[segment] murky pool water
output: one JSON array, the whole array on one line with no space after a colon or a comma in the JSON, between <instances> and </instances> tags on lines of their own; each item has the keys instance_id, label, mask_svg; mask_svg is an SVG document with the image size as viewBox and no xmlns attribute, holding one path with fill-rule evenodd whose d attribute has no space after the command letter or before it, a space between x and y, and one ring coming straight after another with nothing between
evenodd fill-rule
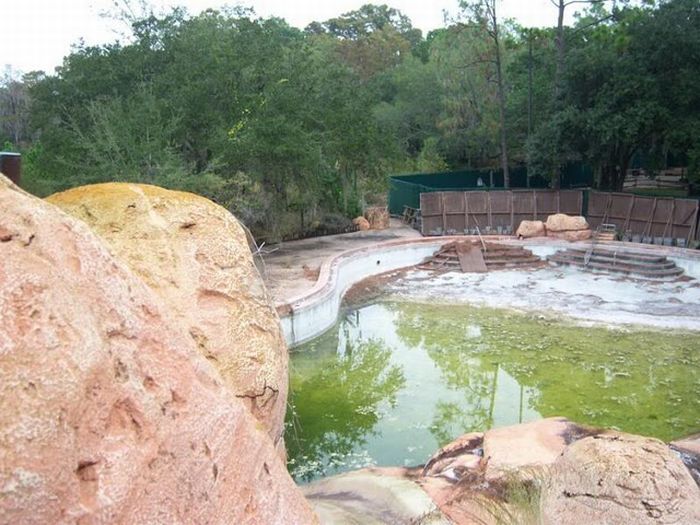
<instances>
[{"instance_id":1,"label":"murky pool water","mask_svg":"<svg viewBox=\"0 0 700 525\"><path fill-rule=\"evenodd\" d=\"M291 384L286 436L290 473L301 482L369 465L414 465L423 463L438 448L463 433L558 415L583 423L614 428L668 440L700 430L700 333L673 331L632 331L625 329L587 328L511 311L460 305L445 306L404 302L381 302L349 311L333 330L294 351L291 358Z\"/></svg>"}]
</instances>

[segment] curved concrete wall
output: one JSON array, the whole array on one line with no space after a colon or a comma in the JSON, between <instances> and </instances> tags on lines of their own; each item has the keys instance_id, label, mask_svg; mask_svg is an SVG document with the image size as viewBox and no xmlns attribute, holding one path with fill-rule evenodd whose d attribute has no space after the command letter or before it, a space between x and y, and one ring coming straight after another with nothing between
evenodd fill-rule
<instances>
[{"instance_id":1,"label":"curved concrete wall","mask_svg":"<svg viewBox=\"0 0 700 525\"><path fill-rule=\"evenodd\" d=\"M323 333L335 324L344 294L353 285L369 277L418 264L433 253L442 245L451 241L477 238L461 236L453 237L445 236L393 241L359 249L349 250L331 258L322 264L317 282L311 290L292 299L286 303L277 305L286 342L290 348L306 342ZM668 256L691 277L700 279L700 253L685 249L637 245L632 246L628 243L605 243L608 248L616 246L621 250L652 251ZM573 243L542 239L524 241L518 241L510 237L489 237L489 241L505 242L522 245L543 259L561 249L575 245L589 246L589 243Z\"/></svg>"},{"instance_id":2,"label":"curved concrete wall","mask_svg":"<svg viewBox=\"0 0 700 525\"><path fill-rule=\"evenodd\" d=\"M415 265L434 253L446 241L442 239L426 242L402 243L388 246L384 244L356 251L346 252L332 259L329 265L323 264L317 286L309 293L291 301L282 307L281 321L287 344L292 347L307 341L321 334L335 324L343 295L354 284L366 278L390 271Z\"/></svg>"}]
</instances>

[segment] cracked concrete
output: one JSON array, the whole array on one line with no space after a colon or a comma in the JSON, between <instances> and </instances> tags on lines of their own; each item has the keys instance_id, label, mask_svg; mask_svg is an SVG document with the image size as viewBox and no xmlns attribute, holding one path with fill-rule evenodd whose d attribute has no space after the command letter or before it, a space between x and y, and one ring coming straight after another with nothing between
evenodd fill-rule
<instances>
[{"instance_id":1,"label":"cracked concrete","mask_svg":"<svg viewBox=\"0 0 700 525\"><path fill-rule=\"evenodd\" d=\"M541 269L529 270L497 271L484 274L467 274L452 272L438 275L418 270L408 271L386 288L389 294L407 300L464 304L540 312L544 315L565 316L584 324L601 324L611 326L642 325L660 328L679 328L700 331L700 282L693 280L687 281L657 282L639 281L611 275L581 271L574 268L546 267Z\"/></svg>"}]
</instances>

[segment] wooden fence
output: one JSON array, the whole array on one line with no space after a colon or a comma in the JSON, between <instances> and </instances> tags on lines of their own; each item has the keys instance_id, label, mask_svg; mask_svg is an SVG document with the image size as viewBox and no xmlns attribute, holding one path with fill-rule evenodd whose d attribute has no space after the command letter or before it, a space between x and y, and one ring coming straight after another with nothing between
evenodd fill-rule
<instances>
[{"instance_id":1,"label":"wooden fence","mask_svg":"<svg viewBox=\"0 0 700 525\"><path fill-rule=\"evenodd\" d=\"M700 200L691 199L669 198L640 196L624 193L609 193L590 191L586 216L591 228L595 228L602 223L614 224L619 231L650 237L684 238L687 242L698 237L697 225Z\"/></svg>"},{"instance_id":2,"label":"wooden fence","mask_svg":"<svg viewBox=\"0 0 700 525\"><path fill-rule=\"evenodd\" d=\"M483 233L513 233L522 220L546 220L547 216L556 213L565 213L571 215L584 215L594 230L600 223L614 224L618 231L648 237L684 238L688 242L699 237L698 227L699 201L694 199L669 198L640 196L626 193L611 193L588 191L587 207L584 201L584 190L505 190L501 191L453 191L420 193L420 203L423 235L441 235L474 233L477 227Z\"/></svg>"},{"instance_id":3,"label":"wooden fence","mask_svg":"<svg viewBox=\"0 0 700 525\"><path fill-rule=\"evenodd\" d=\"M423 235L437 235L471 233L477 228L482 232L513 233L522 220L546 220L547 216L555 213L580 214L583 206L583 190L504 190L502 191L470 191L460 192L456 191L421 193L420 197Z\"/></svg>"}]
</instances>

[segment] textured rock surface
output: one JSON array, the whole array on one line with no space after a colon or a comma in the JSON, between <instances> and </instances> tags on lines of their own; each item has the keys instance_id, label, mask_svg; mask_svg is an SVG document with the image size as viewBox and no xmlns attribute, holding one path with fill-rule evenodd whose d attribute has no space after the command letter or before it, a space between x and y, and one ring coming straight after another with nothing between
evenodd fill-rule
<instances>
[{"instance_id":1,"label":"textured rock surface","mask_svg":"<svg viewBox=\"0 0 700 525\"><path fill-rule=\"evenodd\" d=\"M546 235L544 224L542 221L534 221L522 220L516 232L516 236L524 238L538 237L542 237Z\"/></svg>"},{"instance_id":2,"label":"textured rock surface","mask_svg":"<svg viewBox=\"0 0 700 525\"><path fill-rule=\"evenodd\" d=\"M591 229L587 229L583 230L578 230L554 232L548 232L548 236L553 238L570 241L576 241L585 240L591 238L592 234Z\"/></svg>"},{"instance_id":3,"label":"textured rock surface","mask_svg":"<svg viewBox=\"0 0 700 525\"><path fill-rule=\"evenodd\" d=\"M425 465L422 472L423 476L440 476L455 480L459 480L463 472L467 469L477 468L480 467L483 450L483 440L484 434L481 432L471 432L463 435L438 450L428 461Z\"/></svg>"},{"instance_id":4,"label":"textured rock surface","mask_svg":"<svg viewBox=\"0 0 700 525\"><path fill-rule=\"evenodd\" d=\"M446 525L451 522L445 518L431 499L419 485L405 477L401 469L364 469L320 480L302 488L323 524L352 524L363 525L386 524Z\"/></svg>"},{"instance_id":5,"label":"textured rock surface","mask_svg":"<svg viewBox=\"0 0 700 525\"><path fill-rule=\"evenodd\" d=\"M385 207L370 207L365 210L365 216L372 230L379 230L389 228L390 224L390 219L388 209Z\"/></svg>"},{"instance_id":6,"label":"textured rock surface","mask_svg":"<svg viewBox=\"0 0 700 525\"><path fill-rule=\"evenodd\" d=\"M114 253L123 261L163 299L179 325L186 329L201 353L218 368L224 380L267 428L276 444L281 438L286 407L288 356L276 311L270 305L263 283L253 262L244 231L233 216L223 208L202 197L146 185L110 183L81 187L51 196L47 200L85 222L108 243Z\"/></svg>"},{"instance_id":7,"label":"textured rock surface","mask_svg":"<svg viewBox=\"0 0 700 525\"><path fill-rule=\"evenodd\" d=\"M569 446L554 465L550 479L543 491L541 503L543 522L549 524L571 523L642 524L672 523L677 524L700 523L700 491L684 465L668 448L664 443L654 439L618 433L609 433L582 439Z\"/></svg>"},{"instance_id":8,"label":"textured rock surface","mask_svg":"<svg viewBox=\"0 0 700 525\"><path fill-rule=\"evenodd\" d=\"M682 439L676 440L670 443L671 446L678 449L682 449L695 454L700 455L700 434L693 434L695 435L688 436Z\"/></svg>"},{"instance_id":9,"label":"textured rock surface","mask_svg":"<svg viewBox=\"0 0 700 525\"><path fill-rule=\"evenodd\" d=\"M0 523L314 523L314 515L285 470L269 438L239 399L224 387L217 371L197 353L194 342L172 322L158 297L109 252L105 244L84 225L50 205L24 193L0 176L0 495Z\"/></svg>"},{"instance_id":10,"label":"textured rock surface","mask_svg":"<svg viewBox=\"0 0 700 525\"><path fill-rule=\"evenodd\" d=\"M357 217L352 221L355 226L357 226L360 231L366 231L370 229L370 225L369 221L365 218L360 216L361 217Z\"/></svg>"},{"instance_id":11,"label":"textured rock surface","mask_svg":"<svg viewBox=\"0 0 700 525\"><path fill-rule=\"evenodd\" d=\"M589 226L585 218L581 216L571 216L564 214L554 214L549 216L548 217L545 226L548 233L551 232L573 231L584 230L588 230Z\"/></svg>"},{"instance_id":12,"label":"textured rock surface","mask_svg":"<svg viewBox=\"0 0 700 525\"><path fill-rule=\"evenodd\" d=\"M700 487L700 434L696 434L682 439L671 442L669 445L673 451L677 454L689 470L696 483Z\"/></svg>"},{"instance_id":13,"label":"textured rock surface","mask_svg":"<svg viewBox=\"0 0 700 525\"><path fill-rule=\"evenodd\" d=\"M486 463L485 475L486 479L493 480L508 474L516 473L520 475L529 476L529 471L551 465L563 451L568 443L582 434L585 430L564 418L554 417L523 424L497 428L489 430L484 434L483 443L483 456Z\"/></svg>"}]
</instances>

